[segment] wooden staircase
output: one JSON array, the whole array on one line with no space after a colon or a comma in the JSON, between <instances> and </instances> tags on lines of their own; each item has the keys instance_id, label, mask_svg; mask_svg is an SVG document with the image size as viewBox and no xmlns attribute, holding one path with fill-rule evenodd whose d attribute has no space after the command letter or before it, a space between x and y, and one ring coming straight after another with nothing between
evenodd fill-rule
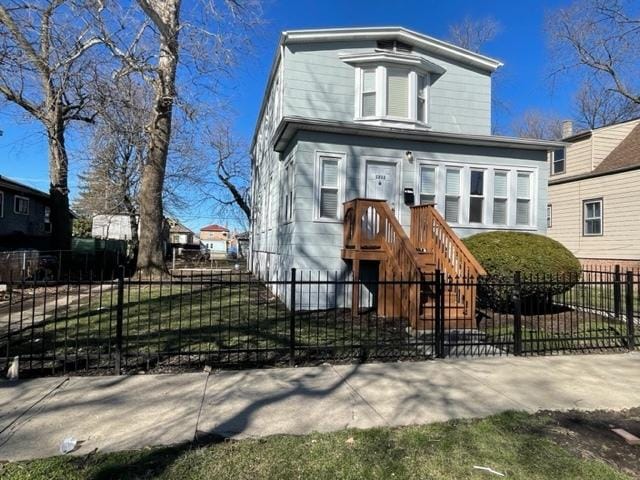
<instances>
[{"instance_id":1,"label":"wooden staircase","mask_svg":"<svg viewBox=\"0 0 640 480\"><path fill-rule=\"evenodd\" d=\"M411 207L411 229L408 237L385 200L355 199L344 204L344 247L342 251L342 258L351 262L355 281L360 278L360 261L378 261L379 288L376 293L376 307L379 315L407 319L414 330L433 330L435 325L436 306L435 273L439 271L446 276L446 288L444 292L444 303L440 310L444 311L445 329L475 328L475 313L476 291L473 282L486 272L460 240L432 204ZM352 309L358 310L360 298L358 289L353 288Z\"/></svg>"}]
</instances>

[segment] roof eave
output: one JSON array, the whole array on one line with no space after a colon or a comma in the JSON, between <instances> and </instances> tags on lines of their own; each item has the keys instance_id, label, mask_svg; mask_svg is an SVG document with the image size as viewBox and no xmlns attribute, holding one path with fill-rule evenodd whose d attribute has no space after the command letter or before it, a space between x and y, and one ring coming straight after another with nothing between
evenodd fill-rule
<instances>
[{"instance_id":1,"label":"roof eave","mask_svg":"<svg viewBox=\"0 0 640 480\"><path fill-rule=\"evenodd\" d=\"M282 153L298 130L306 130L330 133L354 134L366 136L433 142L486 146L497 146L505 148L516 148L530 150L539 150L548 151L566 146L565 142L485 135L474 135L443 132L437 132L426 130L411 130L394 127L360 124L353 122L347 122L302 118L304 117L284 117L276 130L272 145L275 151Z\"/></svg>"}]
</instances>

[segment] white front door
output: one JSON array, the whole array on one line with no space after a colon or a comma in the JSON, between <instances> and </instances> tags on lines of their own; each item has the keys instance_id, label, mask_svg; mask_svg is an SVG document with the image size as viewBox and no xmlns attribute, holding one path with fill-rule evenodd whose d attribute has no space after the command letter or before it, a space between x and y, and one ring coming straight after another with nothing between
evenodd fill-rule
<instances>
[{"instance_id":1,"label":"white front door","mask_svg":"<svg viewBox=\"0 0 640 480\"><path fill-rule=\"evenodd\" d=\"M396 165L391 163L371 162L367 162L366 184L365 197L371 199L377 199L386 200L390 206L392 210L396 210L397 193L396 170Z\"/></svg>"}]
</instances>

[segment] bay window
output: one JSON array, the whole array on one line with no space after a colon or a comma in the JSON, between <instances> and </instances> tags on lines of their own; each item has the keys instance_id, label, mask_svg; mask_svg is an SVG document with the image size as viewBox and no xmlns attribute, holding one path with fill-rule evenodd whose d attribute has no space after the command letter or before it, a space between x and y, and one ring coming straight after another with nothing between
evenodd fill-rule
<instances>
[{"instance_id":1,"label":"bay window","mask_svg":"<svg viewBox=\"0 0 640 480\"><path fill-rule=\"evenodd\" d=\"M376 115L376 68L368 68L362 70L362 81L361 104L361 117L371 117Z\"/></svg>"},{"instance_id":2,"label":"bay window","mask_svg":"<svg viewBox=\"0 0 640 480\"><path fill-rule=\"evenodd\" d=\"M417 103L416 107L417 111L417 119L419 122L426 123L427 121L427 97L428 77L425 75L420 75L420 73L417 77Z\"/></svg>"},{"instance_id":3,"label":"bay window","mask_svg":"<svg viewBox=\"0 0 640 480\"><path fill-rule=\"evenodd\" d=\"M387 116L401 118L408 118L409 114L408 110L409 88L409 70L398 68L387 68Z\"/></svg>"}]
</instances>

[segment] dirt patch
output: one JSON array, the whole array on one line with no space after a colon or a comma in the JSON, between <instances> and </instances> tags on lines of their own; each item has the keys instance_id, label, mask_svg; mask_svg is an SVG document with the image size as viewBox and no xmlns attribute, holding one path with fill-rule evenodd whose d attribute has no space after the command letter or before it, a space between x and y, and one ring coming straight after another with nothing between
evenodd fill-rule
<instances>
[{"instance_id":1,"label":"dirt patch","mask_svg":"<svg viewBox=\"0 0 640 480\"><path fill-rule=\"evenodd\" d=\"M640 438L640 407L621 411L599 411L585 412L579 411L557 412L542 412L538 415L548 417L552 420L547 424L545 433L555 442L583 458L595 458L614 466L633 478L640 479L640 445L633 446L628 444L621 438L612 432L610 428L622 428Z\"/></svg>"}]
</instances>

